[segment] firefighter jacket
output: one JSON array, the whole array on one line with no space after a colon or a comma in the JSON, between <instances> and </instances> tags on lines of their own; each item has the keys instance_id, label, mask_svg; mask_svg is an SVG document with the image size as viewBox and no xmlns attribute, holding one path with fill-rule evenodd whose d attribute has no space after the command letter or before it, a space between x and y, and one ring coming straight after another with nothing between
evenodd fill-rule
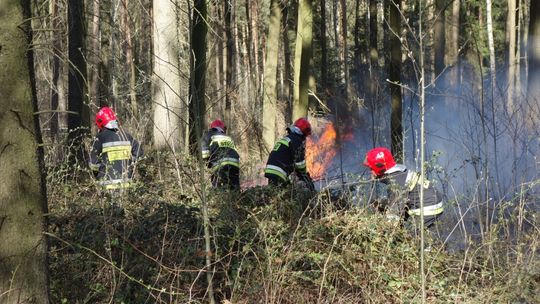
<instances>
[{"instance_id":1,"label":"firefighter jacket","mask_svg":"<svg viewBox=\"0 0 540 304\"><path fill-rule=\"evenodd\" d=\"M103 128L97 134L92 147L89 164L99 182L107 190L121 189L130 187L133 173L133 164L136 159L142 156L143 152L138 142L128 133L118 129L111 129Z\"/></svg>"},{"instance_id":2,"label":"firefighter jacket","mask_svg":"<svg viewBox=\"0 0 540 304\"><path fill-rule=\"evenodd\" d=\"M214 173L224 167L229 166L239 168L239 155L234 142L229 136L225 135L224 129L216 128L211 128L202 140L202 158L207 161L207 165Z\"/></svg>"},{"instance_id":3,"label":"firefighter jacket","mask_svg":"<svg viewBox=\"0 0 540 304\"><path fill-rule=\"evenodd\" d=\"M299 179L303 180L311 190L315 190L313 184L306 167L305 152L305 137L302 135L288 129L289 134L278 141L269 155L265 169L265 177L271 179L275 179L277 178L287 184L290 180L289 176L294 172L295 172Z\"/></svg>"},{"instance_id":4,"label":"firefighter jacket","mask_svg":"<svg viewBox=\"0 0 540 304\"><path fill-rule=\"evenodd\" d=\"M379 195L386 196L385 201L385 208L395 215L399 215L405 220L411 217L420 216L420 173L407 170L406 166L398 164L386 171L382 177L378 179L386 193L381 194L380 188L378 192ZM424 180L424 205L423 210L425 223L430 223L444 211L443 203L438 192L435 188L431 186L429 180Z\"/></svg>"}]
</instances>

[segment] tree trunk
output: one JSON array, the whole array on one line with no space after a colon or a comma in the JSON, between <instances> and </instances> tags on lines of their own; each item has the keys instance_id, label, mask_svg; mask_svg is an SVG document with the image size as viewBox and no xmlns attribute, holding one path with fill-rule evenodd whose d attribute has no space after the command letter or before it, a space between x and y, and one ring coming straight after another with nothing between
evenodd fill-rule
<instances>
[{"instance_id":1,"label":"tree trunk","mask_svg":"<svg viewBox=\"0 0 540 304\"><path fill-rule=\"evenodd\" d=\"M100 99L99 88L100 77L99 75L100 57L101 44L100 33L100 8L101 0L92 0L92 8L91 37L91 48L89 51L89 63L88 67L89 73L89 99L91 104L101 105Z\"/></svg>"},{"instance_id":2,"label":"tree trunk","mask_svg":"<svg viewBox=\"0 0 540 304\"><path fill-rule=\"evenodd\" d=\"M272 0L271 2L268 32L266 44L266 61L264 71L263 96L262 134L265 151L267 153L272 150L275 140L277 108L277 67L279 55L279 48L280 28L282 16L281 8L279 0Z\"/></svg>"},{"instance_id":3,"label":"tree trunk","mask_svg":"<svg viewBox=\"0 0 540 304\"><path fill-rule=\"evenodd\" d=\"M341 43L342 48L340 50L343 70L344 88L344 97L346 102L349 103L350 90L349 86L350 86L349 76L348 53L348 47L347 36L348 32L347 21L347 9L346 0L340 0L340 4L342 12L341 15Z\"/></svg>"},{"instance_id":4,"label":"tree trunk","mask_svg":"<svg viewBox=\"0 0 540 304\"><path fill-rule=\"evenodd\" d=\"M444 57L445 53L445 20L446 4L446 0L435 0L435 12L434 16L435 20L434 25L434 48L434 69L435 77L438 77L443 71L445 67Z\"/></svg>"},{"instance_id":5,"label":"tree trunk","mask_svg":"<svg viewBox=\"0 0 540 304\"><path fill-rule=\"evenodd\" d=\"M489 56L490 68L492 95L493 95L495 84L496 86L496 73L495 52L494 39L493 34L492 11L492 5L491 0L486 0L486 21L488 41Z\"/></svg>"},{"instance_id":6,"label":"tree trunk","mask_svg":"<svg viewBox=\"0 0 540 304\"><path fill-rule=\"evenodd\" d=\"M0 276L0 302L8 304L23 303L49 303L47 263L47 241L43 233L47 229L44 215L47 211L43 157L43 149L37 145L41 140L38 118L34 113L38 111L33 68L33 56L30 45L32 38L30 1L4 0L2 4L2 18L0 18L0 40L2 44L0 63L2 70L0 74L0 91L3 98L0 99L0 131L0 179L2 183L0 190L0 255L1 259Z\"/></svg>"},{"instance_id":7,"label":"tree trunk","mask_svg":"<svg viewBox=\"0 0 540 304\"><path fill-rule=\"evenodd\" d=\"M52 0L50 4L51 10L51 24L53 29L52 34L52 49L53 55L51 68L52 72L51 97L51 110L52 112L50 120L50 136L53 141L55 141L59 133L59 112L54 112L59 110L60 91L59 93L61 67L62 49L61 41L62 37L61 24L61 17L59 13L59 5L57 0Z\"/></svg>"},{"instance_id":8,"label":"tree trunk","mask_svg":"<svg viewBox=\"0 0 540 304\"><path fill-rule=\"evenodd\" d=\"M392 152L397 162L403 162L403 138L402 115L402 96L400 83L401 69L401 43L399 35L401 34L400 17L400 12L401 0L390 0L389 7L389 13L390 39L389 37L390 57L389 74L391 102L391 146Z\"/></svg>"},{"instance_id":9,"label":"tree trunk","mask_svg":"<svg viewBox=\"0 0 540 304\"><path fill-rule=\"evenodd\" d=\"M191 46L190 69L191 69L190 76L189 97L190 95L189 110L190 148L191 153L195 156L199 156L199 147L203 129L205 129L205 121L204 117L206 113L205 97L206 51L207 19L206 0L195 0L192 21L192 31L190 41Z\"/></svg>"},{"instance_id":10,"label":"tree trunk","mask_svg":"<svg viewBox=\"0 0 540 304\"><path fill-rule=\"evenodd\" d=\"M153 87L153 100L154 104L153 117L153 134L154 146L157 148L176 148L180 146L181 132L180 124L182 115L179 88L181 84L179 72L179 49L177 33L177 14L176 1L166 0L153 0L154 23L153 34L154 55L154 62L153 70L154 74Z\"/></svg>"},{"instance_id":11,"label":"tree trunk","mask_svg":"<svg viewBox=\"0 0 540 304\"><path fill-rule=\"evenodd\" d=\"M138 111L137 99L136 86L136 70L131 29L131 24L129 16L129 0L121 0L120 7L121 27L125 36L125 60L128 68L129 74L129 96L130 108L132 115L136 115Z\"/></svg>"},{"instance_id":12,"label":"tree trunk","mask_svg":"<svg viewBox=\"0 0 540 304\"><path fill-rule=\"evenodd\" d=\"M378 78L379 61L378 44L378 26L377 15L378 11L377 4L377 0L369 0L369 56L370 72L369 91L370 99L374 100L376 96L376 90Z\"/></svg>"},{"instance_id":13,"label":"tree trunk","mask_svg":"<svg viewBox=\"0 0 540 304\"><path fill-rule=\"evenodd\" d=\"M530 9L529 30L528 28L529 36L528 43L529 41L528 56L529 60L528 69L528 85L527 96L530 103L538 104L540 101L540 80L540 73L537 72L540 70L540 1L531 0Z\"/></svg>"},{"instance_id":14,"label":"tree trunk","mask_svg":"<svg viewBox=\"0 0 540 304\"><path fill-rule=\"evenodd\" d=\"M83 56L85 31L84 30L84 6L80 1L74 0L69 0L68 5L68 38L69 42L68 51L69 62L68 89L68 109L70 112L68 115L68 125L70 141L76 143L75 148L81 147L82 137L88 130L90 126L90 111L85 101L85 95L86 63ZM85 152L81 150L76 150L73 154L78 160L83 160Z\"/></svg>"},{"instance_id":15,"label":"tree trunk","mask_svg":"<svg viewBox=\"0 0 540 304\"><path fill-rule=\"evenodd\" d=\"M294 120L300 117L307 117L308 111L308 96L310 73L310 65L312 49L312 0L300 0L298 11L298 18L297 33L295 49L294 84L294 94L292 120Z\"/></svg>"},{"instance_id":16,"label":"tree trunk","mask_svg":"<svg viewBox=\"0 0 540 304\"><path fill-rule=\"evenodd\" d=\"M249 44L248 48L250 65L252 74L250 74L252 79L254 82L256 90L256 96L259 97L260 83L259 52L259 34L258 30L259 18L258 0L246 0L246 4L245 4L248 22L248 34Z\"/></svg>"},{"instance_id":17,"label":"tree trunk","mask_svg":"<svg viewBox=\"0 0 540 304\"><path fill-rule=\"evenodd\" d=\"M508 59L507 82L508 80L507 103L507 109L511 114L513 110L513 104L515 88L516 68L516 0L508 0L508 10L506 24L506 40L508 56L507 61Z\"/></svg>"},{"instance_id":18,"label":"tree trunk","mask_svg":"<svg viewBox=\"0 0 540 304\"><path fill-rule=\"evenodd\" d=\"M281 86L282 92L281 96L278 96L278 99L283 98L286 102L287 106L284 117L286 121L290 121L292 114L292 101L293 99L292 92L294 92L294 85L291 79L292 72L291 71L291 52L289 34L288 34L290 29L289 22L290 22L289 17L290 8L289 8L288 4L281 4L282 14L281 18L282 26L282 33L283 31L281 47L283 51L283 59L282 63L283 67L282 76L283 74L284 82Z\"/></svg>"},{"instance_id":19,"label":"tree trunk","mask_svg":"<svg viewBox=\"0 0 540 304\"><path fill-rule=\"evenodd\" d=\"M230 120L231 112L231 106L233 102L236 102L238 93L237 91L236 74L238 71L236 68L237 50L235 30L236 26L235 17L235 0L230 0L228 1L224 1L225 9L224 20L225 18L226 52L226 60L225 69L226 73L225 100L225 106L224 119L227 124Z\"/></svg>"},{"instance_id":20,"label":"tree trunk","mask_svg":"<svg viewBox=\"0 0 540 304\"><path fill-rule=\"evenodd\" d=\"M447 21L445 25L446 35L445 39L446 47L445 66L452 68L449 72L449 80L451 86L456 86L458 77L457 69L454 68L458 60L459 44L460 13L460 1L453 1L452 6L452 10L451 14L447 15Z\"/></svg>"},{"instance_id":21,"label":"tree trunk","mask_svg":"<svg viewBox=\"0 0 540 304\"><path fill-rule=\"evenodd\" d=\"M327 38L326 33L327 29L326 24L327 24L326 9L326 0L320 0L321 20L320 28L321 60L321 86L326 89L329 84L328 77L328 59L327 42Z\"/></svg>"}]
</instances>

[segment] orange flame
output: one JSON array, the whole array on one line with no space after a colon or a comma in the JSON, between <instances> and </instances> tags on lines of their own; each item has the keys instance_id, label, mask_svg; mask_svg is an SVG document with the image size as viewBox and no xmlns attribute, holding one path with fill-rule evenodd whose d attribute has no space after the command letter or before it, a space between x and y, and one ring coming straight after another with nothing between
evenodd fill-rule
<instances>
[{"instance_id":1,"label":"orange flame","mask_svg":"<svg viewBox=\"0 0 540 304\"><path fill-rule=\"evenodd\" d=\"M306 158L307 168L310 174L313 179L318 179L325 175L328 168L331 164L338 151L336 140L337 138L337 133L332 121L326 125L322 134L316 140L312 137L308 137L306 143ZM340 134L341 141L349 141L353 139L353 135L352 132L345 132L344 134Z\"/></svg>"},{"instance_id":2,"label":"orange flame","mask_svg":"<svg viewBox=\"0 0 540 304\"><path fill-rule=\"evenodd\" d=\"M317 179L324 175L328 167L331 163L337 152L336 145L336 131L332 123L328 123L320 137L316 140L312 137L308 137L306 143L306 158L307 168L312 178Z\"/></svg>"}]
</instances>

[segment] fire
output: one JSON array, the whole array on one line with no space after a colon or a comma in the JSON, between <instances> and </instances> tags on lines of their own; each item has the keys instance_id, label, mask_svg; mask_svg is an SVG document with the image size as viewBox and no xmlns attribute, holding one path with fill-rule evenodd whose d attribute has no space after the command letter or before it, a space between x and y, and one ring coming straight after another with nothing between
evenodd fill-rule
<instances>
[{"instance_id":1,"label":"fire","mask_svg":"<svg viewBox=\"0 0 540 304\"><path fill-rule=\"evenodd\" d=\"M311 136L307 138L306 145L306 158L307 168L310 174L313 179L319 179L324 176L329 168L338 152L337 137L337 133L333 123L329 122L325 127L321 135L316 139ZM352 132L349 131L340 133L340 142L353 140L353 136Z\"/></svg>"},{"instance_id":2,"label":"fire","mask_svg":"<svg viewBox=\"0 0 540 304\"><path fill-rule=\"evenodd\" d=\"M336 137L337 133L332 123L330 121L325 127L324 131L316 140L311 136L307 138L306 145L306 158L307 168L312 178L317 179L323 176L337 153Z\"/></svg>"}]
</instances>

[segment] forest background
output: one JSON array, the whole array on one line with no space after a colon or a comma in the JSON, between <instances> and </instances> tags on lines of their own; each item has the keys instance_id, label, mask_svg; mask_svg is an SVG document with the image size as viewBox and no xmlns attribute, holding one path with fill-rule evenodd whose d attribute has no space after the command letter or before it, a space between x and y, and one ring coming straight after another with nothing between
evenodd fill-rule
<instances>
[{"instance_id":1,"label":"forest background","mask_svg":"<svg viewBox=\"0 0 540 304\"><path fill-rule=\"evenodd\" d=\"M0 91L2 95L0 153L0 303L174 303L223 302L256 303L510 302L537 303L539 296L540 269L538 261L538 167L540 96L540 5L539 1L365 0L244 0L214 1L196 0L4 0L0 6ZM365 203L364 184L370 178L361 165L365 151L376 146L389 146L398 160L421 172L436 184L448 202L440 234L426 237L436 250L424 252L418 238L376 214ZM111 198L100 192L87 167L87 154L95 129L91 118L105 104L114 108L123 126L143 143L147 156L137 164L139 185L120 199L123 210L119 215L106 207ZM295 118L307 116L314 126L314 136L307 143L308 168L317 182L318 194L309 198L301 191L273 193L264 187L261 169L274 143ZM199 157L199 139L212 119L223 119L242 153L242 193L218 193L207 188L208 173Z\"/></svg>"}]
</instances>

